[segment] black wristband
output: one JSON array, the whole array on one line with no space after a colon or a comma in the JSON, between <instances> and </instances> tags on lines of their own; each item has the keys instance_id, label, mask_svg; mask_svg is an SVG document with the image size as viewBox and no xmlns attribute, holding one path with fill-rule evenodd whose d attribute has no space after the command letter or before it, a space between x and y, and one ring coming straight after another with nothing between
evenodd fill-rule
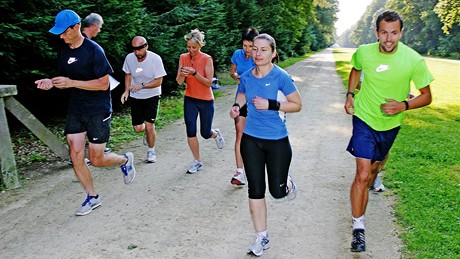
<instances>
[{"instance_id":1,"label":"black wristband","mask_svg":"<svg viewBox=\"0 0 460 259\"><path fill-rule=\"evenodd\" d=\"M268 110L273 110L278 111L280 108L280 102L276 100L268 99Z\"/></svg>"},{"instance_id":2,"label":"black wristband","mask_svg":"<svg viewBox=\"0 0 460 259\"><path fill-rule=\"evenodd\" d=\"M235 103L231 106L234 107L236 106L240 109L241 108L239 104L237 103Z\"/></svg>"},{"instance_id":3,"label":"black wristband","mask_svg":"<svg viewBox=\"0 0 460 259\"><path fill-rule=\"evenodd\" d=\"M406 104L405 105L406 109L404 110L409 110L409 105L407 100L402 101Z\"/></svg>"},{"instance_id":4,"label":"black wristband","mask_svg":"<svg viewBox=\"0 0 460 259\"><path fill-rule=\"evenodd\" d=\"M194 76L198 73L197 72L196 69L195 72L191 75Z\"/></svg>"},{"instance_id":5,"label":"black wristband","mask_svg":"<svg viewBox=\"0 0 460 259\"><path fill-rule=\"evenodd\" d=\"M347 97L349 94L352 95L353 99L355 95L354 92L348 91L346 94Z\"/></svg>"}]
</instances>

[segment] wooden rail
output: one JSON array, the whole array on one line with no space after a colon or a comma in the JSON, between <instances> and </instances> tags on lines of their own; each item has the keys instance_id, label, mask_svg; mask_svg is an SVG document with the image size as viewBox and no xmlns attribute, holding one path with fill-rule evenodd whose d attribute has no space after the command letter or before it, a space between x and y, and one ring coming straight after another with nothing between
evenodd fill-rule
<instances>
[{"instance_id":1,"label":"wooden rail","mask_svg":"<svg viewBox=\"0 0 460 259\"><path fill-rule=\"evenodd\" d=\"M67 146L65 145L33 115L21 104L12 96L17 95L17 90L15 85L0 85L0 154L1 176L2 182L5 187L9 189L18 188L20 185L17 173L17 168L14 156L10 134L5 111L6 109L22 123L36 136L46 145L59 157L63 159L69 157L69 152Z\"/></svg>"}]
</instances>

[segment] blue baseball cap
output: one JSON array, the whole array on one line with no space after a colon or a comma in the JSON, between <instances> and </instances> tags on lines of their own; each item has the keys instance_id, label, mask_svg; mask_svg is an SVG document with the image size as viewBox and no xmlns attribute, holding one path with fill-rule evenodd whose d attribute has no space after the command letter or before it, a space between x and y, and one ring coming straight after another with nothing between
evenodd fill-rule
<instances>
[{"instance_id":1,"label":"blue baseball cap","mask_svg":"<svg viewBox=\"0 0 460 259\"><path fill-rule=\"evenodd\" d=\"M68 10L63 10L59 12L56 16L55 21L55 25L48 31L56 35L59 35L63 33L67 30L67 28L73 25L77 24L81 22L81 20L77 13L73 12L75 11L70 10L66 9Z\"/></svg>"}]
</instances>

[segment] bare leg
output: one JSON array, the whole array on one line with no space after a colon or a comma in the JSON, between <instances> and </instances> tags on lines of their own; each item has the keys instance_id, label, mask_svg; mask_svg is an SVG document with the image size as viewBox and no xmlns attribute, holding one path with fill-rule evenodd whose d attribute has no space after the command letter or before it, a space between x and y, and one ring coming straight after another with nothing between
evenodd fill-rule
<instances>
[{"instance_id":1,"label":"bare leg","mask_svg":"<svg viewBox=\"0 0 460 259\"><path fill-rule=\"evenodd\" d=\"M156 135L155 124L149 122L145 122L145 130L147 138L148 147L151 148L155 147L156 137Z\"/></svg>"},{"instance_id":2,"label":"bare leg","mask_svg":"<svg viewBox=\"0 0 460 259\"><path fill-rule=\"evenodd\" d=\"M236 164L237 168L242 168L244 167L242 157L240 152L240 148L241 140L243 133L246 121L246 118L241 116L238 116L235 120L236 137L235 144L235 156Z\"/></svg>"},{"instance_id":3,"label":"bare leg","mask_svg":"<svg viewBox=\"0 0 460 259\"><path fill-rule=\"evenodd\" d=\"M357 157L356 162L357 166L356 173L354 180L351 187L350 194L351 203L352 211L352 215L354 218L358 218L365 214L366 209L368 201L368 190L377 175L379 169L381 164L380 162L374 162L371 166L370 160L358 158Z\"/></svg>"},{"instance_id":4,"label":"bare leg","mask_svg":"<svg viewBox=\"0 0 460 259\"><path fill-rule=\"evenodd\" d=\"M192 152L193 156L195 160L199 160L200 161L199 144L197 137L196 136L194 137L190 137L187 139L188 141L189 146ZM215 132L213 130L213 136Z\"/></svg>"},{"instance_id":5,"label":"bare leg","mask_svg":"<svg viewBox=\"0 0 460 259\"><path fill-rule=\"evenodd\" d=\"M155 125L152 123L148 122L144 122L143 124L133 126L134 131L138 133L143 132L145 132L148 146L149 148L153 148L155 145L156 140L156 136Z\"/></svg>"},{"instance_id":6,"label":"bare leg","mask_svg":"<svg viewBox=\"0 0 460 259\"><path fill-rule=\"evenodd\" d=\"M266 200L264 199L249 199L249 206L252 219L254 227L256 232L262 232L266 230L267 230L267 213Z\"/></svg>"},{"instance_id":7,"label":"bare leg","mask_svg":"<svg viewBox=\"0 0 460 259\"><path fill-rule=\"evenodd\" d=\"M81 133L73 134L67 134L67 140L70 150L70 154L73 164L74 173L81 184L86 191L90 196L94 196L97 194L94 187L93 182L92 176L90 171L84 160L85 156L86 131Z\"/></svg>"}]
</instances>

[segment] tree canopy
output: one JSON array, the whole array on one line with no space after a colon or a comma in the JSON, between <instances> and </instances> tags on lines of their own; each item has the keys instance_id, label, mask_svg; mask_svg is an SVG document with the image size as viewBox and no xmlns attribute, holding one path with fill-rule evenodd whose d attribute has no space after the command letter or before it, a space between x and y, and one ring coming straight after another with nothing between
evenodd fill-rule
<instances>
[{"instance_id":1,"label":"tree canopy","mask_svg":"<svg viewBox=\"0 0 460 259\"><path fill-rule=\"evenodd\" d=\"M356 46L362 44L370 43L376 40L375 33L375 21L377 16L384 10L390 9L399 13L404 20L404 24L402 41L422 54L460 59L460 2L457 0L373 0L363 15L353 28L340 37L339 44L343 46Z\"/></svg>"},{"instance_id":2,"label":"tree canopy","mask_svg":"<svg viewBox=\"0 0 460 259\"><path fill-rule=\"evenodd\" d=\"M129 46L132 38L137 35L142 35L149 41L149 49L161 55L168 74L163 82L163 93L167 95L175 94L179 88L175 80L179 55L187 50L183 36L195 28L205 32L206 45L202 50L212 56L216 70L228 69L230 62L230 57L235 49L241 48L241 32L249 27L256 27L259 31L271 34L276 40L281 59L292 56L302 55L310 51L327 47L333 43L335 33L333 26L336 20L337 0L176 0L151 1L135 0L131 1L111 0L25 0L21 1L3 0L0 4L0 9L3 14L0 18L0 62L2 66L0 72L2 84L13 84L18 86L19 98L29 109L37 111L44 110L49 106L53 107L50 111L65 111L67 102L65 90L40 91L35 88L34 81L40 78L57 76L56 53L63 45L62 39L47 32L53 25L55 15L62 9L73 9L83 18L91 12L99 13L104 18L104 24L100 33L93 39L103 47L115 72L113 76L123 83L124 74L121 69L125 57L131 50ZM117 106L123 85L112 92L113 104Z\"/></svg>"}]
</instances>

